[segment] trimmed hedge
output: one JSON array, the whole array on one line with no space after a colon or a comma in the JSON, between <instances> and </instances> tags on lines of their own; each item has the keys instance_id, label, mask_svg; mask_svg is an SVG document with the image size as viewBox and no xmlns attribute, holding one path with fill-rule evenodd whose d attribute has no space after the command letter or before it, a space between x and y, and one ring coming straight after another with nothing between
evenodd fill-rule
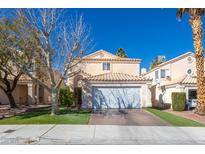
<instances>
[{"instance_id":1,"label":"trimmed hedge","mask_svg":"<svg viewBox=\"0 0 205 154\"><path fill-rule=\"evenodd\" d=\"M186 93L182 92L173 92L172 95L172 109L175 111L184 111L185 110L186 100Z\"/></svg>"},{"instance_id":2,"label":"trimmed hedge","mask_svg":"<svg viewBox=\"0 0 205 154\"><path fill-rule=\"evenodd\" d=\"M73 104L75 99L74 98L74 93L70 91L70 87L66 86L65 86L61 88L60 91L59 97L60 103L61 106L65 106L69 107Z\"/></svg>"}]
</instances>

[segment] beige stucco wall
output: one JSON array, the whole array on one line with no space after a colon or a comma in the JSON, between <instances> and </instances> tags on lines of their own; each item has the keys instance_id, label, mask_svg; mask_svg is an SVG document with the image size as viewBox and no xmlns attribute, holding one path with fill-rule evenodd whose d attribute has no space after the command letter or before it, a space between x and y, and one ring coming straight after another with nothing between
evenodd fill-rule
<instances>
[{"instance_id":1,"label":"beige stucco wall","mask_svg":"<svg viewBox=\"0 0 205 154\"><path fill-rule=\"evenodd\" d=\"M183 79L186 75L188 73L186 73L188 69L192 69L195 73L196 72L195 65L195 59L196 58L192 57L193 58L193 62L191 63L188 62L187 59L188 56L180 60L173 62L174 63L169 63L156 69L156 70L148 72L149 73L145 75L148 77L153 78L153 80L152 84L154 85L156 84L155 75L155 71L159 70L159 80L161 85L163 85L167 84L171 82L179 81L183 80ZM160 79L160 71L161 69L165 69L170 70L170 79Z\"/></svg>"},{"instance_id":2,"label":"beige stucco wall","mask_svg":"<svg viewBox=\"0 0 205 154\"><path fill-rule=\"evenodd\" d=\"M115 55L108 52L104 50L100 50L82 58L80 62L77 60L73 62L75 66L69 71L72 72L77 72L80 70L84 72L84 74L82 74L78 73L84 77L87 77L86 74L89 75L93 76L106 73L122 73L131 75L136 76L140 76L140 64L141 60L139 59L120 58ZM74 83L74 75L73 77L69 77L67 81L66 80L66 85L73 87ZM110 70L103 70L103 63L110 63Z\"/></svg>"},{"instance_id":3,"label":"beige stucco wall","mask_svg":"<svg viewBox=\"0 0 205 154\"><path fill-rule=\"evenodd\" d=\"M160 90L158 90L157 94L158 92L158 101L159 99L160 94L162 94L162 99L163 103L170 103L171 105L172 101L172 97L171 99L172 92L185 92L184 87L181 86L176 84L177 85L170 86L172 87L167 87L164 93Z\"/></svg>"},{"instance_id":4,"label":"beige stucco wall","mask_svg":"<svg viewBox=\"0 0 205 154\"><path fill-rule=\"evenodd\" d=\"M91 62L86 61L84 62L82 62L72 69L72 71L77 71L81 70L86 73L92 76L93 76L106 73L122 73L131 75L136 76L140 76L140 63L138 62L128 62L110 61L89 61ZM83 73L78 73L78 75L74 76L71 77L67 79L66 84L67 85L71 87L71 90L74 86L75 77L78 76L87 77L87 75ZM103 70L103 62L109 62L110 64L110 70Z\"/></svg>"},{"instance_id":5,"label":"beige stucco wall","mask_svg":"<svg viewBox=\"0 0 205 154\"><path fill-rule=\"evenodd\" d=\"M14 93L12 93L16 103L19 104L23 104L27 103L27 85L17 85L14 91L12 92ZM9 104L9 101L5 93L0 89L0 102L3 104Z\"/></svg>"},{"instance_id":6,"label":"beige stucco wall","mask_svg":"<svg viewBox=\"0 0 205 154\"><path fill-rule=\"evenodd\" d=\"M51 104L51 96L49 91L45 89L44 90L44 102L42 103L47 104Z\"/></svg>"},{"instance_id":7,"label":"beige stucco wall","mask_svg":"<svg viewBox=\"0 0 205 154\"><path fill-rule=\"evenodd\" d=\"M8 104L9 102L7 97L3 91L3 90L0 89L0 104Z\"/></svg>"},{"instance_id":8,"label":"beige stucco wall","mask_svg":"<svg viewBox=\"0 0 205 154\"><path fill-rule=\"evenodd\" d=\"M21 84L18 84L13 92L14 93L12 93L16 103L19 105L26 105L30 100L30 104L34 104L36 100L35 101L36 92L35 85L33 84L30 85L32 89L29 90L31 90L29 94L29 91L28 86L29 85L20 83ZM50 94L47 90L43 88L42 91L39 91L39 97L41 97L43 98L39 100L41 104L50 104L51 102L50 98ZM9 104L9 101L7 97L4 92L0 89L0 104Z\"/></svg>"},{"instance_id":9,"label":"beige stucco wall","mask_svg":"<svg viewBox=\"0 0 205 154\"><path fill-rule=\"evenodd\" d=\"M159 89L156 90L156 91L158 98L155 99L158 101L159 101L159 95L162 94L162 99L164 103L170 103L171 105L172 101L172 97L171 99L172 92L185 92L186 94L186 101L188 101L188 93L189 89L197 89L196 86L197 85L182 85L177 84L173 85L166 87L166 89L164 93Z\"/></svg>"},{"instance_id":10,"label":"beige stucco wall","mask_svg":"<svg viewBox=\"0 0 205 154\"><path fill-rule=\"evenodd\" d=\"M13 94L13 95L15 99L16 103L21 104L26 104L28 101L28 89L27 85L17 85L17 86L14 91Z\"/></svg>"},{"instance_id":11,"label":"beige stucco wall","mask_svg":"<svg viewBox=\"0 0 205 154\"><path fill-rule=\"evenodd\" d=\"M122 73L138 76L140 75L140 67L138 63L134 63L124 62L119 63L119 62L106 61L104 62L109 62L110 64L110 69L109 71L105 70L103 70L103 62L82 62L82 69L83 71L92 75L96 75L106 73Z\"/></svg>"}]
</instances>

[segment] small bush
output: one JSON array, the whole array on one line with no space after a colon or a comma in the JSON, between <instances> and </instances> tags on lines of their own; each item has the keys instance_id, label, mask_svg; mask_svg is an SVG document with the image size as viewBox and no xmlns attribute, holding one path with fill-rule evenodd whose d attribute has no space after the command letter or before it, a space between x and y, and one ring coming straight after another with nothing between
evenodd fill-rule
<instances>
[{"instance_id":1,"label":"small bush","mask_svg":"<svg viewBox=\"0 0 205 154\"><path fill-rule=\"evenodd\" d=\"M175 111L181 111L185 110L186 98L186 93L182 92L173 92L172 95L172 109Z\"/></svg>"},{"instance_id":2,"label":"small bush","mask_svg":"<svg viewBox=\"0 0 205 154\"><path fill-rule=\"evenodd\" d=\"M69 107L73 104L74 100L74 93L69 90L71 89L67 86L66 86L62 88L61 87L59 96L60 104L61 106L65 106Z\"/></svg>"}]
</instances>

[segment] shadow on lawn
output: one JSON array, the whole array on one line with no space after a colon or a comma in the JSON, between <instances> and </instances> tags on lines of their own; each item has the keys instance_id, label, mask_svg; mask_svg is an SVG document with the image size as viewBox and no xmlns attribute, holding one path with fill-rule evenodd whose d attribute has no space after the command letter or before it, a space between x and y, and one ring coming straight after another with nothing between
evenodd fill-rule
<instances>
[{"instance_id":1,"label":"shadow on lawn","mask_svg":"<svg viewBox=\"0 0 205 154\"><path fill-rule=\"evenodd\" d=\"M34 111L26 113L16 116L19 119L24 119L31 118L39 116L48 115L50 115L51 111L51 108L46 108L42 109L37 110L39 111ZM73 114L88 114L92 112L88 110L79 109L81 110L73 110L65 108L61 108L59 109L59 113L58 115Z\"/></svg>"}]
</instances>

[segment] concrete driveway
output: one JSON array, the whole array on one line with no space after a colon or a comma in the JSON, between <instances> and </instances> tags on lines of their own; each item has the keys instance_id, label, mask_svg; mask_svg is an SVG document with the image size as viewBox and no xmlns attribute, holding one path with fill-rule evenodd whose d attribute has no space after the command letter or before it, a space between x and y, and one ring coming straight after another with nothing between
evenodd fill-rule
<instances>
[{"instance_id":1,"label":"concrete driveway","mask_svg":"<svg viewBox=\"0 0 205 154\"><path fill-rule=\"evenodd\" d=\"M142 109L127 109L119 111L118 109L109 109L111 110L106 110L99 112L93 113L90 118L89 124L94 125L128 125L145 126L170 126L170 124L164 121L152 114L147 112Z\"/></svg>"}]
</instances>

